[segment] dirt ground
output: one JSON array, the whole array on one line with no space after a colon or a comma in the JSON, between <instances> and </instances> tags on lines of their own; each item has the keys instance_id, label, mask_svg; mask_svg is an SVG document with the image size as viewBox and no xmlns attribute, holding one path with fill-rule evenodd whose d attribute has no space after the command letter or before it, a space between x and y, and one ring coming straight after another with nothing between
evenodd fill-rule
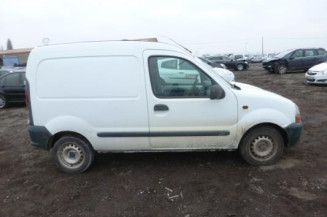
<instances>
[{"instance_id":1,"label":"dirt ground","mask_svg":"<svg viewBox=\"0 0 327 217\"><path fill-rule=\"evenodd\" d=\"M264 167L248 166L236 152L161 153L125 154L98 154L95 162L86 173L75 175L65 174L56 169L48 152L32 147L29 143L27 128L27 110L21 106L14 106L0 111L0 217L27 216L97 216L139 216L168 217L173 216L190 217L199 216L254 217L298 216L327 217L327 211L327 86L307 86L304 81L304 73L290 73L283 75L270 74L261 69L260 65L252 65L249 71L235 73L237 81L255 85L277 93L291 99L299 105L304 123L304 130L299 144L293 148L286 150L280 162L276 165Z\"/></svg>"}]
</instances>

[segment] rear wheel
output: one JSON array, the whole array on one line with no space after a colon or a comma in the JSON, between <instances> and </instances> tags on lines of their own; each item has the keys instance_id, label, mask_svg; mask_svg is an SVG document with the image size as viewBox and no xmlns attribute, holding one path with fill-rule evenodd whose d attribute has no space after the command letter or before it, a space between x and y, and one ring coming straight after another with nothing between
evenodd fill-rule
<instances>
[{"instance_id":1,"label":"rear wheel","mask_svg":"<svg viewBox=\"0 0 327 217\"><path fill-rule=\"evenodd\" d=\"M282 155L284 148L284 141L282 136L278 130L273 127L267 126L262 127L254 128L247 133L242 140L239 149L240 152L245 161L252 165L270 165L275 163L279 160Z\"/></svg>"},{"instance_id":2,"label":"rear wheel","mask_svg":"<svg viewBox=\"0 0 327 217\"><path fill-rule=\"evenodd\" d=\"M68 173L81 173L88 169L92 163L94 158L94 152L89 143L80 138L76 136L64 136L54 143L54 147L52 151L53 158L57 167L62 171Z\"/></svg>"},{"instance_id":3,"label":"rear wheel","mask_svg":"<svg viewBox=\"0 0 327 217\"><path fill-rule=\"evenodd\" d=\"M7 106L7 102L6 98L2 95L0 95L0 109L5 108Z\"/></svg>"}]
</instances>

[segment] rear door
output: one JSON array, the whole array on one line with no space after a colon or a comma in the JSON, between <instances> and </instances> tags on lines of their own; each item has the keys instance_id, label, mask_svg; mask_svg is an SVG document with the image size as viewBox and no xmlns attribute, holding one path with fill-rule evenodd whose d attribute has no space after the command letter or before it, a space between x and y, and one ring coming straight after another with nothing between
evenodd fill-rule
<instances>
[{"instance_id":1,"label":"rear door","mask_svg":"<svg viewBox=\"0 0 327 217\"><path fill-rule=\"evenodd\" d=\"M318 59L316 50L314 49L305 49L304 52L303 64L303 68L307 70L308 69L310 68L316 64Z\"/></svg>"},{"instance_id":2,"label":"rear door","mask_svg":"<svg viewBox=\"0 0 327 217\"><path fill-rule=\"evenodd\" d=\"M237 105L236 96L225 86L221 86L224 88L226 95L223 99L217 100L210 100L209 96L211 87L216 82L198 66L193 63L189 57L179 53L164 51L148 50L144 52L144 61L146 74L150 138L150 144L153 149L203 149L228 148L234 141L236 137L237 119ZM178 62L183 62L185 68L188 68L192 73L193 77L186 76L178 80L162 83L162 76L166 71L160 66L160 62L164 59L174 59ZM179 69L169 71L173 75L179 75Z\"/></svg>"},{"instance_id":3,"label":"rear door","mask_svg":"<svg viewBox=\"0 0 327 217\"><path fill-rule=\"evenodd\" d=\"M289 64L288 66L289 70L301 70L303 67L303 50L296 50L296 52L295 50L289 59Z\"/></svg>"}]
</instances>

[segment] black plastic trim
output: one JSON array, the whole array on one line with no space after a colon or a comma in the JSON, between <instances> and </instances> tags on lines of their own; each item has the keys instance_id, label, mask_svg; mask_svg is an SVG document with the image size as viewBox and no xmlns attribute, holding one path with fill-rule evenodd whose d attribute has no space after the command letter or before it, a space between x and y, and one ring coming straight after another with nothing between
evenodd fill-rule
<instances>
[{"instance_id":1,"label":"black plastic trim","mask_svg":"<svg viewBox=\"0 0 327 217\"><path fill-rule=\"evenodd\" d=\"M28 111L29 125L33 126L34 124L32 113L31 101L30 94L30 88L29 83L27 79L25 79L26 83L25 86L26 84L25 88L27 89L27 93L26 92L25 90L25 94L29 94L28 95ZM25 97L26 99L26 96Z\"/></svg>"},{"instance_id":2,"label":"black plastic trim","mask_svg":"<svg viewBox=\"0 0 327 217\"><path fill-rule=\"evenodd\" d=\"M49 150L49 141L52 136L52 134L43 126L35 126L29 125L28 129L32 145L38 147L48 150Z\"/></svg>"},{"instance_id":3,"label":"black plastic trim","mask_svg":"<svg viewBox=\"0 0 327 217\"><path fill-rule=\"evenodd\" d=\"M301 133L303 126L303 122L299 122L297 123L293 123L286 127L285 130L287 137L287 146L290 147L296 145L299 141L301 134Z\"/></svg>"},{"instance_id":4,"label":"black plastic trim","mask_svg":"<svg viewBox=\"0 0 327 217\"><path fill-rule=\"evenodd\" d=\"M193 132L186 131L182 132L115 132L117 133L109 132L100 132L96 135L99 137L179 137L198 136L227 136L231 133L228 131L209 131Z\"/></svg>"}]
</instances>

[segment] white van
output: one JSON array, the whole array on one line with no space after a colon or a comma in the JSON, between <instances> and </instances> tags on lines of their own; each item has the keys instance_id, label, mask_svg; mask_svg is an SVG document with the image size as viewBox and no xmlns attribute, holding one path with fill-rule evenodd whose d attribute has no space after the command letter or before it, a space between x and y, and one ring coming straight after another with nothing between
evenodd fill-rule
<instances>
[{"instance_id":1,"label":"white van","mask_svg":"<svg viewBox=\"0 0 327 217\"><path fill-rule=\"evenodd\" d=\"M254 165L266 165L274 163L281 157L284 147L294 146L300 138L302 123L298 107L291 101L283 97L256 87L240 83L229 84L210 67L180 47L157 42L115 41L104 42L77 43L37 47L31 51L27 66L27 93L29 104L29 129L32 145L52 151L54 160L59 169L68 173L77 173L85 171L92 163L95 152L125 152L170 151L223 150L238 150L247 162ZM162 75L166 73L161 66L165 59L182 61L192 68L192 76L182 74L179 69L170 69L171 76L178 79L163 79Z\"/></svg>"}]
</instances>

